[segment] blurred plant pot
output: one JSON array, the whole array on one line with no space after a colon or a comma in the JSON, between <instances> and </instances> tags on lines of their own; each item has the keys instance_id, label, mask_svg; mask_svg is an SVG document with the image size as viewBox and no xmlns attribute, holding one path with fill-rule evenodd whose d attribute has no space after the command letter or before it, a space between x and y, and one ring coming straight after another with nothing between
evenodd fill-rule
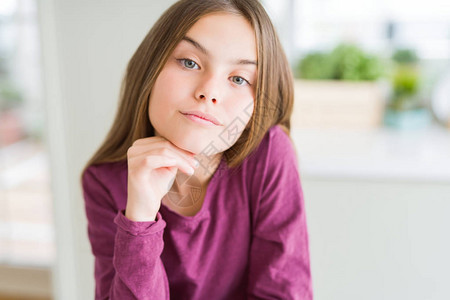
<instances>
[{"instance_id":1,"label":"blurred plant pot","mask_svg":"<svg viewBox=\"0 0 450 300\"><path fill-rule=\"evenodd\" d=\"M9 109L0 111L0 147L5 146L16 143L24 138L25 134L24 126L21 115L19 109Z\"/></svg>"},{"instance_id":2,"label":"blurred plant pot","mask_svg":"<svg viewBox=\"0 0 450 300\"><path fill-rule=\"evenodd\" d=\"M420 129L425 127L429 125L431 121L431 115L429 111L425 108L420 107L420 108L411 109L407 110L396 110L389 108L386 109L384 116L384 123L386 126L398 129Z\"/></svg>"},{"instance_id":3,"label":"blurred plant pot","mask_svg":"<svg viewBox=\"0 0 450 300\"><path fill-rule=\"evenodd\" d=\"M384 108L386 100L386 96L385 88L380 82L372 81L351 81L329 80L311 80L295 79L294 84L294 92L295 96L293 114L291 120L291 126L303 128L307 127L322 128L373 128L382 126Z\"/></svg>"}]
</instances>

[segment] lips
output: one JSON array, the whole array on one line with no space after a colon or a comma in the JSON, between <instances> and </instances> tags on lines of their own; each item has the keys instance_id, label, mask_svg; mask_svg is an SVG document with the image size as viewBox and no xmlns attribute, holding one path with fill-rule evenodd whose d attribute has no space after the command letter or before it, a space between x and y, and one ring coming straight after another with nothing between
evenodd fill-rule
<instances>
[{"instance_id":1,"label":"lips","mask_svg":"<svg viewBox=\"0 0 450 300\"><path fill-rule=\"evenodd\" d=\"M182 114L189 115L193 115L198 117L209 121L216 125L221 125L221 122L216 119L213 115L200 111L181 111Z\"/></svg>"}]
</instances>

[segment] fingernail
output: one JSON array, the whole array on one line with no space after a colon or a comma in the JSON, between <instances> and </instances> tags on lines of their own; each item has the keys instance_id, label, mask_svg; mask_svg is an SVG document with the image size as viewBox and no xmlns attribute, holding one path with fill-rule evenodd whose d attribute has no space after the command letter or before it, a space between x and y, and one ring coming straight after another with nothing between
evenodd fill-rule
<instances>
[{"instance_id":1,"label":"fingernail","mask_svg":"<svg viewBox=\"0 0 450 300\"><path fill-rule=\"evenodd\" d=\"M195 159L194 162L195 167L198 168L199 164L199 161Z\"/></svg>"}]
</instances>

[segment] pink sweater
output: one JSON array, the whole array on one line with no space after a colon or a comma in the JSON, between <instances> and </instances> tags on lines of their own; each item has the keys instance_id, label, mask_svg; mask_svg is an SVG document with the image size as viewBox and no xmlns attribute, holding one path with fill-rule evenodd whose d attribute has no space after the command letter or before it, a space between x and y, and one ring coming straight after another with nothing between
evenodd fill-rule
<instances>
[{"instance_id":1,"label":"pink sweater","mask_svg":"<svg viewBox=\"0 0 450 300\"><path fill-rule=\"evenodd\" d=\"M312 281L310 267L308 235L304 202L295 150L288 136L277 126L273 126L266 134L257 149L247 157L239 168L229 169L223 159L210 180L201 210L194 216L182 216L162 204L155 221L141 222L130 221L124 214L127 200L127 161L90 166L83 175L82 183L88 226L87 231L95 261L95 299L187 299L192 300L284 299L313 299Z\"/></svg>"}]
</instances>

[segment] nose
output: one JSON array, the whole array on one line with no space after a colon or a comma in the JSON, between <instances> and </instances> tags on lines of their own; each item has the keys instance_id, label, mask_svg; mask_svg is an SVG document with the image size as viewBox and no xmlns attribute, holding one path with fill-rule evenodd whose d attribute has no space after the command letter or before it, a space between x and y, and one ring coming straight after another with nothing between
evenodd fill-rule
<instances>
[{"instance_id":1,"label":"nose","mask_svg":"<svg viewBox=\"0 0 450 300\"><path fill-rule=\"evenodd\" d=\"M202 100L207 99L206 96L205 96L202 94L200 94L199 98ZM216 98L211 98L211 101L214 103L216 103L217 99L216 101Z\"/></svg>"},{"instance_id":2,"label":"nose","mask_svg":"<svg viewBox=\"0 0 450 300\"><path fill-rule=\"evenodd\" d=\"M213 78L213 76L208 75L203 77L195 92L195 95L196 99L201 100L205 100L210 101L215 104L218 100L219 96L219 84L218 79Z\"/></svg>"},{"instance_id":3,"label":"nose","mask_svg":"<svg viewBox=\"0 0 450 300\"><path fill-rule=\"evenodd\" d=\"M209 99L203 94L200 94L199 97L201 100ZM217 102L216 98L212 97L211 96L211 101L212 103L216 103Z\"/></svg>"}]
</instances>

